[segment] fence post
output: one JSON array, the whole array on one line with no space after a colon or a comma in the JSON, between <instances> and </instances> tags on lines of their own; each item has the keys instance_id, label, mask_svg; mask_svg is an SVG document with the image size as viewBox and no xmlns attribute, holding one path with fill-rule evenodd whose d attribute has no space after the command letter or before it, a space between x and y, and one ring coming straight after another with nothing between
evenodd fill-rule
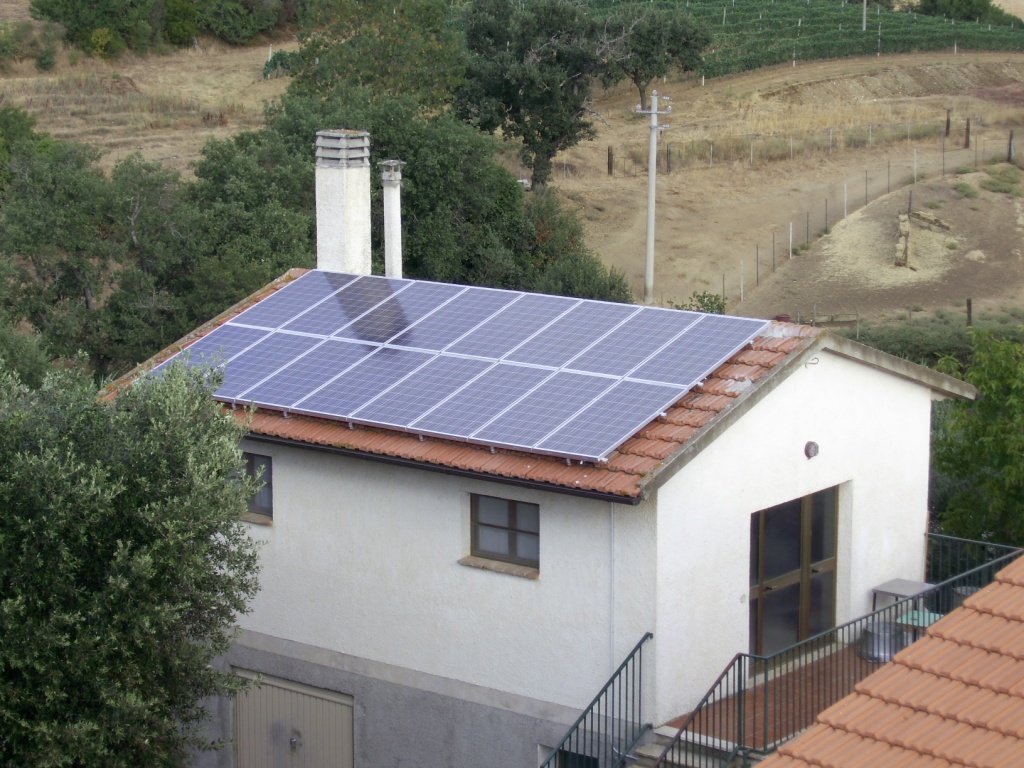
<instances>
[{"instance_id":1,"label":"fence post","mask_svg":"<svg viewBox=\"0 0 1024 768\"><path fill-rule=\"evenodd\" d=\"M1014 158L1015 151L1014 140L1014 133L1012 128L1009 133L1008 146L1007 158L1007 162L1012 162Z\"/></svg>"},{"instance_id":2,"label":"fence post","mask_svg":"<svg viewBox=\"0 0 1024 768\"><path fill-rule=\"evenodd\" d=\"M969 116L966 120L965 137L964 149L969 149L971 145L971 120Z\"/></svg>"},{"instance_id":3,"label":"fence post","mask_svg":"<svg viewBox=\"0 0 1024 768\"><path fill-rule=\"evenodd\" d=\"M607 172L609 176L613 176L614 168L614 152L613 148L610 144L607 149Z\"/></svg>"},{"instance_id":4,"label":"fence post","mask_svg":"<svg viewBox=\"0 0 1024 768\"><path fill-rule=\"evenodd\" d=\"M951 109L947 108L946 111L945 135L947 138L950 134L951 122Z\"/></svg>"}]
</instances>

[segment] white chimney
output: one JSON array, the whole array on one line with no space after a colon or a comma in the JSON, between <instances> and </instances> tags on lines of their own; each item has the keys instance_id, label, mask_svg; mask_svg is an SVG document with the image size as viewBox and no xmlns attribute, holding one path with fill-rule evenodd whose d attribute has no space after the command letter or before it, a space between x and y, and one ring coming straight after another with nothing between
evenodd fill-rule
<instances>
[{"instance_id":1,"label":"white chimney","mask_svg":"<svg viewBox=\"0 0 1024 768\"><path fill-rule=\"evenodd\" d=\"M406 163L396 160L385 160L380 163L381 167L383 191L385 260L385 276L397 278L402 278L402 241L401 218L401 168Z\"/></svg>"},{"instance_id":2,"label":"white chimney","mask_svg":"<svg viewBox=\"0 0 1024 768\"><path fill-rule=\"evenodd\" d=\"M316 203L317 225L317 269L361 275L371 275L370 191L369 135L366 131L344 130L325 130L316 133Z\"/></svg>"}]
</instances>

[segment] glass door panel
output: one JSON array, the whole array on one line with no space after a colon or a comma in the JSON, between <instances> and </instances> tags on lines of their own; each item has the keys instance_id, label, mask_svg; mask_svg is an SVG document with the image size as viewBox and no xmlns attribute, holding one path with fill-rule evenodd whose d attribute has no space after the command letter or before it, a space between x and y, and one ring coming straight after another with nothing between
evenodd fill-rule
<instances>
[{"instance_id":1,"label":"glass door panel","mask_svg":"<svg viewBox=\"0 0 1024 768\"><path fill-rule=\"evenodd\" d=\"M836 487L826 490L755 513L751 520L750 583L749 607L750 615L750 649L752 653L768 655L835 626L836 520Z\"/></svg>"},{"instance_id":2,"label":"glass door panel","mask_svg":"<svg viewBox=\"0 0 1024 768\"><path fill-rule=\"evenodd\" d=\"M762 599L764 614L762 629L761 654L768 655L793 645L800 639L800 621L801 585L797 583L790 586L775 589L766 593Z\"/></svg>"}]
</instances>

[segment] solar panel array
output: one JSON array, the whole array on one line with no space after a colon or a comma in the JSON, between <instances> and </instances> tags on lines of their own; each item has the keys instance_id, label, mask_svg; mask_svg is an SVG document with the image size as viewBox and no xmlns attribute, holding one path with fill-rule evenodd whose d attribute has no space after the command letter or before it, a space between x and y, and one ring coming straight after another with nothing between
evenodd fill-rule
<instances>
[{"instance_id":1,"label":"solar panel array","mask_svg":"<svg viewBox=\"0 0 1024 768\"><path fill-rule=\"evenodd\" d=\"M232 405L252 403L272 409L595 462L604 460L615 448L675 402L767 326L767 321L440 283L310 271L209 333L180 354L187 363L222 365L225 377L214 397Z\"/></svg>"}]
</instances>

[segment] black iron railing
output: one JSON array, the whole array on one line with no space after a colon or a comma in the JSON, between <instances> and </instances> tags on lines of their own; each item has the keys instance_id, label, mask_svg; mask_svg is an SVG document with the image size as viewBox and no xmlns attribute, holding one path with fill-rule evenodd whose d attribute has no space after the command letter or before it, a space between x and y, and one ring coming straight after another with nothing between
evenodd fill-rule
<instances>
[{"instance_id":1,"label":"black iron railing","mask_svg":"<svg viewBox=\"0 0 1024 768\"><path fill-rule=\"evenodd\" d=\"M642 675L643 645L654 636L648 631L637 644L544 762L540 768L616 768L623 765L630 752L652 726L642 718Z\"/></svg>"},{"instance_id":2,"label":"black iron railing","mask_svg":"<svg viewBox=\"0 0 1024 768\"><path fill-rule=\"evenodd\" d=\"M694 710L689 714L655 766L686 766L690 768L717 768L728 765L737 755L766 754L814 723L815 716L853 691L855 685L904 647L924 634L928 625L955 608L978 589L994 581L996 573L1024 553L1020 549L940 536L929 536L927 575L935 586L918 595L904 599L769 656L738 653ZM945 579L931 580L946 573Z\"/></svg>"},{"instance_id":3,"label":"black iron railing","mask_svg":"<svg viewBox=\"0 0 1024 768\"><path fill-rule=\"evenodd\" d=\"M1013 546L970 540L939 534L929 534L925 580L935 585L995 561L1018 550Z\"/></svg>"}]
</instances>

